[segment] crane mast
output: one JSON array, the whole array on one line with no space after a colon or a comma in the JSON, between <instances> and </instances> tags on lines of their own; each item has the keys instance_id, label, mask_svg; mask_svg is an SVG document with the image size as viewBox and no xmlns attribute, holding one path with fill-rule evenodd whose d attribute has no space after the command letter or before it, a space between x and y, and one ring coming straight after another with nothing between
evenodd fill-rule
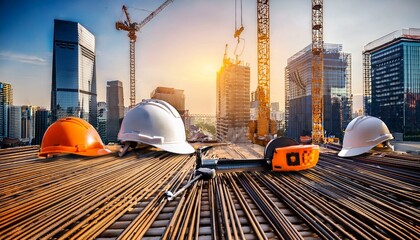
<instances>
[{"instance_id":1,"label":"crane mast","mask_svg":"<svg viewBox=\"0 0 420 240\"><path fill-rule=\"evenodd\" d=\"M312 0L312 88L311 92L312 98L312 142L316 144L324 143L324 137L323 114L324 110L323 101L324 80L323 77L324 63L323 30L323 0Z\"/></svg>"},{"instance_id":2,"label":"crane mast","mask_svg":"<svg viewBox=\"0 0 420 240\"><path fill-rule=\"evenodd\" d=\"M138 31L154 17L161 11L170 3L174 0L167 0L158 7L158 8L147 16L143 21L139 23L135 22L132 22L126 6L123 5L122 9L125 14L127 20L123 22L121 21L116 22L116 30L123 30L128 32L128 36L130 40L130 108L134 107L136 102L135 73L135 43L137 38L136 33Z\"/></svg>"},{"instance_id":3,"label":"crane mast","mask_svg":"<svg viewBox=\"0 0 420 240\"><path fill-rule=\"evenodd\" d=\"M122 9L125 14L127 21L121 22L123 21L116 22L116 28L117 30L121 30L128 31L128 36L130 40L130 108L134 106L136 97L135 96L135 52L136 32L139 30L138 23L134 22L132 22L129 14L125 5L123 5Z\"/></svg>"},{"instance_id":4,"label":"crane mast","mask_svg":"<svg viewBox=\"0 0 420 240\"><path fill-rule=\"evenodd\" d=\"M257 133L258 137L265 137L269 134L270 120L270 52L270 47L269 24L269 0L257 0L257 39L258 47L257 45L258 67L258 83L257 92L258 108L257 129Z\"/></svg>"}]
</instances>

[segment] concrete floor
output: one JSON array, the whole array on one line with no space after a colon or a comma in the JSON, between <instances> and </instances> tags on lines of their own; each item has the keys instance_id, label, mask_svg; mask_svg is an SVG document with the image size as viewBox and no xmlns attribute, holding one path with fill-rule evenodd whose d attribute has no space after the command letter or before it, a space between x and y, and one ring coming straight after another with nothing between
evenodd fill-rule
<instances>
[{"instance_id":1,"label":"concrete floor","mask_svg":"<svg viewBox=\"0 0 420 240\"><path fill-rule=\"evenodd\" d=\"M414 153L420 154L420 142L399 141L398 141L392 141L391 144L394 145L394 150L397 151L405 152L410 153Z\"/></svg>"}]
</instances>

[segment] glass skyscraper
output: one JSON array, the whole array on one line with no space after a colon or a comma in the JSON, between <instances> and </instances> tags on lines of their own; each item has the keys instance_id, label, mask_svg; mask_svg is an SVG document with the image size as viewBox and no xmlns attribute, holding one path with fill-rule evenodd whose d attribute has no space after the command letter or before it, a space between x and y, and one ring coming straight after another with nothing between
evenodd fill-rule
<instances>
[{"instance_id":1,"label":"glass skyscraper","mask_svg":"<svg viewBox=\"0 0 420 240\"><path fill-rule=\"evenodd\" d=\"M404 136L411 136L420 135L420 29L409 28L396 31L365 45L363 54L364 78L364 108L365 114L377 117L384 121L392 133L393 132L404 133Z\"/></svg>"},{"instance_id":2,"label":"glass skyscraper","mask_svg":"<svg viewBox=\"0 0 420 240\"><path fill-rule=\"evenodd\" d=\"M351 76L351 54L342 52L342 44L336 44L324 43L324 94L323 98L324 108L324 127L327 136L333 135L341 138L345 128L352 118L352 111ZM312 56L311 45L308 46L292 56L288 59L288 63L285 69L285 104L286 110L285 114L286 130L286 135L291 138L298 140L300 136L306 135L311 136L312 126L312 98L311 94L312 80Z\"/></svg>"},{"instance_id":3,"label":"glass skyscraper","mask_svg":"<svg viewBox=\"0 0 420 240\"><path fill-rule=\"evenodd\" d=\"M0 82L0 140L9 136L8 132L9 124L9 108L13 103L13 96L12 85L7 83Z\"/></svg>"},{"instance_id":4,"label":"glass skyscraper","mask_svg":"<svg viewBox=\"0 0 420 240\"><path fill-rule=\"evenodd\" d=\"M51 105L51 111L52 123L60 118L68 116L74 116L79 117L87 121L96 128L97 124L97 102L96 81L95 38L93 34L77 22L54 20L54 36L53 57L52 80Z\"/></svg>"}]
</instances>

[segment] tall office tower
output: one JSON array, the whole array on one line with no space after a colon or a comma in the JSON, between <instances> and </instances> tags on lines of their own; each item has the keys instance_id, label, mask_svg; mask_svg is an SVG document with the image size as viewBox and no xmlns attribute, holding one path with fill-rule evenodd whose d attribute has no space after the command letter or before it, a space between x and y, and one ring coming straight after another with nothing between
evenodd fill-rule
<instances>
[{"instance_id":1,"label":"tall office tower","mask_svg":"<svg viewBox=\"0 0 420 240\"><path fill-rule=\"evenodd\" d=\"M13 106L13 105L9 107L9 127L8 132L9 130L9 138L16 139L21 139L21 126L22 110L21 106Z\"/></svg>"},{"instance_id":2,"label":"tall office tower","mask_svg":"<svg viewBox=\"0 0 420 240\"><path fill-rule=\"evenodd\" d=\"M13 103L13 96L12 85L7 83L0 82L0 140L4 138L9 136L8 132L9 118L8 119L9 112L9 108Z\"/></svg>"},{"instance_id":3,"label":"tall office tower","mask_svg":"<svg viewBox=\"0 0 420 240\"><path fill-rule=\"evenodd\" d=\"M225 57L223 61L223 65L217 74L216 89L216 119L217 123L216 128L217 141L243 142L247 142L248 123L250 120L250 69L249 65L238 60L234 61Z\"/></svg>"},{"instance_id":4,"label":"tall office tower","mask_svg":"<svg viewBox=\"0 0 420 240\"><path fill-rule=\"evenodd\" d=\"M107 106L108 110L107 115L107 133L106 137L108 142L117 142L117 137L120 127L122 120L124 117L124 104L123 89L123 85L121 81L116 80L114 81L107 81Z\"/></svg>"},{"instance_id":5,"label":"tall office tower","mask_svg":"<svg viewBox=\"0 0 420 240\"><path fill-rule=\"evenodd\" d=\"M371 115L382 119L388 127L391 132L396 132L403 133L404 137L418 135L420 134L420 28L411 28L396 31L391 33L365 45L363 53L364 100L364 110L366 115Z\"/></svg>"},{"instance_id":6,"label":"tall office tower","mask_svg":"<svg viewBox=\"0 0 420 240\"><path fill-rule=\"evenodd\" d=\"M96 128L97 124L97 104L96 81L95 38L93 34L77 22L54 20L54 37L53 56L52 79L51 104L52 123L60 118L68 116L74 116L79 117L87 121Z\"/></svg>"},{"instance_id":7,"label":"tall office tower","mask_svg":"<svg viewBox=\"0 0 420 240\"><path fill-rule=\"evenodd\" d=\"M324 43L324 94L323 98L324 110L324 128L326 136L334 135L341 138L347 125L352 119L351 71L351 54L342 52L342 44L330 44ZM311 136L312 124L312 110L311 106L312 102L311 90L312 66L312 59L311 45L309 45L288 59L288 63L285 69L285 111L286 132L287 136L296 140L305 135Z\"/></svg>"},{"instance_id":8,"label":"tall office tower","mask_svg":"<svg viewBox=\"0 0 420 240\"><path fill-rule=\"evenodd\" d=\"M40 145L42 142L43 137L49 125L49 123L50 111L47 110L43 108L39 108L35 113L35 139L33 143L33 144L38 145Z\"/></svg>"},{"instance_id":9,"label":"tall office tower","mask_svg":"<svg viewBox=\"0 0 420 240\"><path fill-rule=\"evenodd\" d=\"M35 131L35 113L38 108L39 107L31 106L22 106L21 109L21 141L27 143L31 144L33 137L34 139Z\"/></svg>"},{"instance_id":10,"label":"tall office tower","mask_svg":"<svg viewBox=\"0 0 420 240\"><path fill-rule=\"evenodd\" d=\"M184 90L177 89L165 87L156 87L158 88L154 89L150 95L152 100L153 99L158 99L163 100L167 102L173 106L179 113L182 117L185 113L185 97Z\"/></svg>"},{"instance_id":11,"label":"tall office tower","mask_svg":"<svg viewBox=\"0 0 420 240\"><path fill-rule=\"evenodd\" d=\"M106 102L98 102L98 124L97 129L100 136L103 142L103 143L107 144L108 143L107 136L107 117L108 113L107 106Z\"/></svg>"}]
</instances>

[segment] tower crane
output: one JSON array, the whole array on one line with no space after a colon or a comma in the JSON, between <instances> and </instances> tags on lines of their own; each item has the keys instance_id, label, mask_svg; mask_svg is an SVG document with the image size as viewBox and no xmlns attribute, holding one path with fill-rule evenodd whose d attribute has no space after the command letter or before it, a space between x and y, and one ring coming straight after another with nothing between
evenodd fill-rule
<instances>
[{"instance_id":1,"label":"tower crane","mask_svg":"<svg viewBox=\"0 0 420 240\"><path fill-rule=\"evenodd\" d=\"M312 99L312 142L316 144L320 144L324 142L323 112L324 112L323 94L324 86L323 72L324 68L323 23L323 0L312 0L312 93L311 91Z\"/></svg>"},{"instance_id":2,"label":"tower crane","mask_svg":"<svg viewBox=\"0 0 420 240\"><path fill-rule=\"evenodd\" d=\"M270 39L269 8L269 0L257 0L257 38L258 74L258 84L256 92L258 103L258 116L256 121L251 121L249 125L250 137L253 143L256 143L262 145L266 145L271 138L269 134L274 135L275 131L275 122L270 119Z\"/></svg>"},{"instance_id":3,"label":"tower crane","mask_svg":"<svg viewBox=\"0 0 420 240\"><path fill-rule=\"evenodd\" d=\"M126 17L126 21L120 21L116 22L116 30L123 30L128 32L128 36L130 40L130 108L134 107L136 99L135 92L135 43L137 38L136 33L138 31L154 17L168 5L174 0L167 0L158 7L158 8L147 16L144 20L139 23L132 21L128 12L127 7L123 5L122 9Z\"/></svg>"}]
</instances>

